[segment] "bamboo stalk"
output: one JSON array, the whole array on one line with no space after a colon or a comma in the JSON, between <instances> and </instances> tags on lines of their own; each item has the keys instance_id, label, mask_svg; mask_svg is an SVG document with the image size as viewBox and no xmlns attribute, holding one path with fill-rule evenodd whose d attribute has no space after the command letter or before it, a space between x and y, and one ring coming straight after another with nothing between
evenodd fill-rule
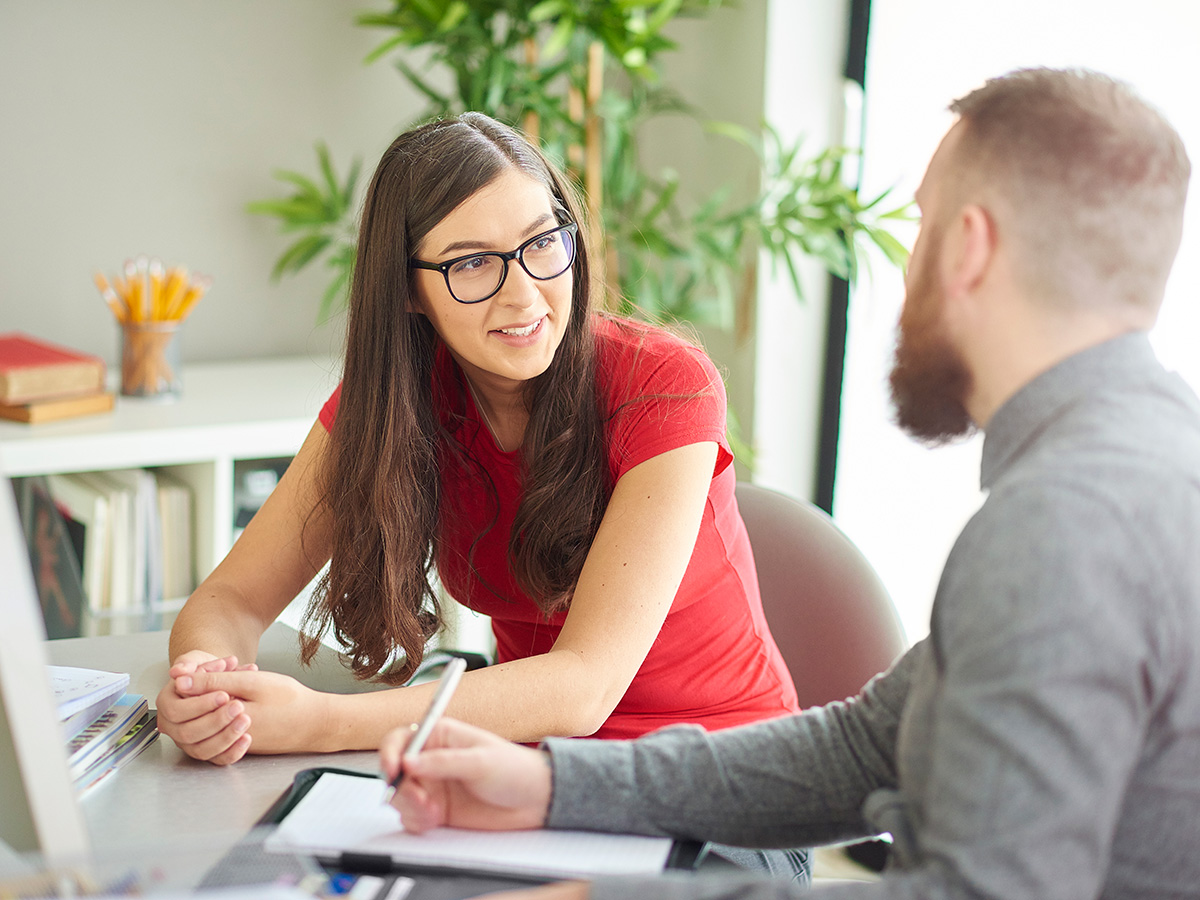
<instances>
[{"instance_id":1,"label":"bamboo stalk","mask_svg":"<svg viewBox=\"0 0 1200 900\"><path fill-rule=\"evenodd\" d=\"M593 234L602 235L603 166L601 122L597 111L603 88L604 49L602 44L596 40L588 48L585 109L584 184L587 197L589 217L594 226ZM605 244L592 254L597 270L597 282L604 286L602 301L605 308L613 308L617 294L614 282L618 271L615 249L607 239L601 238Z\"/></svg>"},{"instance_id":2,"label":"bamboo stalk","mask_svg":"<svg viewBox=\"0 0 1200 900\"><path fill-rule=\"evenodd\" d=\"M540 123L538 113L532 110L527 110L524 114L522 124L523 130L530 141L535 145L540 144ZM538 49L535 39L531 37L524 40L524 49L525 63L532 72L536 67L538 59Z\"/></svg>"},{"instance_id":3,"label":"bamboo stalk","mask_svg":"<svg viewBox=\"0 0 1200 900\"><path fill-rule=\"evenodd\" d=\"M749 341L753 333L756 304L757 270L757 260L751 257L744 260L744 265L741 283L736 299L735 314L735 332L739 346Z\"/></svg>"},{"instance_id":4,"label":"bamboo stalk","mask_svg":"<svg viewBox=\"0 0 1200 900\"><path fill-rule=\"evenodd\" d=\"M603 45L597 41L589 45L588 56L585 134L585 187L587 191L590 211L594 221L599 222L603 193L602 174L601 129L597 108L603 88Z\"/></svg>"},{"instance_id":5,"label":"bamboo stalk","mask_svg":"<svg viewBox=\"0 0 1200 900\"><path fill-rule=\"evenodd\" d=\"M584 94L578 87L573 84L568 86L567 93L567 101L568 115L571 121L578 125L583 125L585 113L584 106ZM573 141L567 149L567 159L569 167L577 173L582 173L584 161L583 147Z\"/></svg>"}]
</instances>

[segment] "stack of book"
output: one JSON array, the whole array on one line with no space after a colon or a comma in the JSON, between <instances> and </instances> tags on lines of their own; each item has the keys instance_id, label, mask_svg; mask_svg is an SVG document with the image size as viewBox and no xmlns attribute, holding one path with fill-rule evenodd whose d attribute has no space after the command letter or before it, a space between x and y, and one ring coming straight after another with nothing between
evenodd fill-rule
<instances>
[{"instance_id":1,"label":"stack of book","mask_svg":"<svg viewBox=\"0 0 1200 900\"><path fill-rule=\"evenodd\" d=\"M0 418L29 423L36 423L109 411L114 407L114 395L105 386L105 364L99 357L57 345L17 332L0 334Z\"/></svg>"},{"instance_id":2,"label":"stack of book","mask_svg":"<svg viewBox=\"0 0 1200 900\"><path fill-rule=\"evenodd\" d=\"M77 791L81 792L93 786L135 757L157 738L156 713L148 708L148 701L143 695L127 693L130 675L75 667L48 666L67 751L69 772Z\"/></svg>"}]
</instances>

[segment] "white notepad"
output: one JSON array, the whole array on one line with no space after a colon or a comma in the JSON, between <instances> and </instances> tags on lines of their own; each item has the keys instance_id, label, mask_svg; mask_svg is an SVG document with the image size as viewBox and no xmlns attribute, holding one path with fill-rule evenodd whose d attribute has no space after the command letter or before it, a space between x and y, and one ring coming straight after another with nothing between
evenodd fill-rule
<instances>
[{"instance_id":1,"label":"white notepad","mask_svg":"<svg viewBox=\"0 0 1200 900\"><path fill-rule=\"evenodd\" d=\"M487 832L442 827L418 836L402 831L399 813L384 801L389 787L383 779L327 772L323 774L263 844L268 851L298 853L338 863L346 852L390 859L393 864L457 869L474 872L554 878L588 877L622 874L654 874L664 871L672 845L672 839L575 831L538 830Z\"/></svg>"}]
</instances>

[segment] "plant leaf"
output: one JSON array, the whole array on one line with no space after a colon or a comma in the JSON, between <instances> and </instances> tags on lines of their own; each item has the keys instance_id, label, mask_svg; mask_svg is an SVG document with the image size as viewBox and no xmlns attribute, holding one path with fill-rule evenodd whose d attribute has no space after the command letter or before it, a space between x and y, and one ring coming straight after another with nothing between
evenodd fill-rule
<instances>
[{"instance_id":1,"label":"plant leaf","mask_svg":"<svg viewBox=\"0 0 1200 900\"><path fill-rule=\"evenodd\" d=\"M277 280L284 274L298 272L327 247L330 242L329 238L319 234L312 234L301 238L288 247L277 261L272 272L272 278Z\"/></svg>"}]
</instances>

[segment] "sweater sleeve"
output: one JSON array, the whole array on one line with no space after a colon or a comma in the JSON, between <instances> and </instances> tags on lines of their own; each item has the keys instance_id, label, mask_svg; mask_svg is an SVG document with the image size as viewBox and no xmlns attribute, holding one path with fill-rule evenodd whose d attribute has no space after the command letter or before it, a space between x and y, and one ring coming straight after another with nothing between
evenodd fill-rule
<instances>
[{"instance_id":1,"label":"sweater sleeve","mask_svg":"<svg viewBox=\"0 0 1200 900\"><path fill-rule=\"evenodd\" d=\"M804 713L714 732L690 725L669 727L632 742L550 739L545 741L554 761L554 795L548 818L550 827L639 833L757 847L792 847L864 836L870 833L862 815L863 801L877 787L895 787L894 741L916 651L915 647L888 672L872 680L858 697Z\"/></svg>"}]
</instances>

